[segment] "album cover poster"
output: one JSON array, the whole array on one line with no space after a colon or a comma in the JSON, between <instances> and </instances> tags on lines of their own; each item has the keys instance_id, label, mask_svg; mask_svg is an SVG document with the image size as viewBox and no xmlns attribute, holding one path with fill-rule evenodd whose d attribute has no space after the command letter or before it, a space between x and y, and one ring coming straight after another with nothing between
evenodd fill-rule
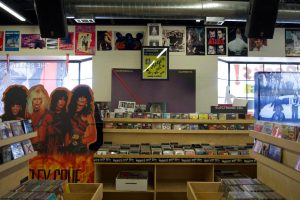
<instances>
[{"instance_id":1,"label":"album cover poster","mask_svg":"<svg viewBox=\"0 0 300 200\"><path fill-rule=\"evenodd\" d=\"M3 122L3 124L4 124L7 137L13 137L13 135L11 127L9 122Z\"/></svg>"},{"instance_id":2,"label":"album cover poster","mask_svg":"<svg viewBox=\"0 0 300 200\"><path fill-rule=\"evenodd\" d=\"M207 41L207 55L226 55L226 28L208 28L206 29Z\"/></svg>"},{"instance_id":3,"label":"album cover poster","mask_svg":"<svg viewBox=\"0 0 300 200\"><path fill-rule=\"evenodd\" d=\"M80 26L75 26L75 55L94 55L95 53L96 47L96 43L95 26L82 25Z\"/></svg>"},{"instance_id":4,"label":"album cover poster","mask_svg":"<svg viewBox=\"0 0 300 200\"><path fill-rule=\"evenodd\" d=\"M97 51L108 51L112 50L112 31L97 31Z\"/></svg>"},{"instance_id":5,"label":"album cover poster","mask_svg":"<svg viewBox=\"0 0 300 200\"><path fill-rule=\"evenodd\" d=\"M95 105L95 118L96 122L100 122L103 121L104 118L108 118L109 116L109 115L111 108L111 102L101 102L99 101L94 103Z\"/></svg>"},{"instance_id":6,"label":"album cover poster","mask_svg":"<svg viewBox=\"0 0 300 200\"><path fill-rule=\"evenodd\" d=\"M281 148L271 144L270 143L269 148L268 157L276 161L281 162L282 154L282 150Z\"/></svg>"},{"instance_id":7,"label":"album cover poster","mask_svg":"<svg viewBox=\"0 0 300 200\"><path fill-rule=\"evenodd\" d=\"M21 157L24 156L24 152L22 146L20 142L18 142L10 145L12 152L13 159L16 159Z\"/></svg>"},{"instance_id":8,"label":"album cover poster","mask_svg":"<svg viewBox=\"0 0 300 200\"><path fill-rule=\"evenodd\" d=\"M3 46L4 42L4 31L0 31L0 51L3 51L4 49L4 44Z\"/></svg>"},{"instance_id":9,"label":"album cover poster","mask_svg":"<svg viewBox=\"0 0 300 200\"><path fill-rule=\"evenodd\" d=\"M249 51L262 51L267 48L267 39L255 38L250 38L249 41Z\"/></svg>"},{"instance_id":10,"label":"album cover poster","mask_svg":"<svg viewBox=\"0 0 300 200\"><path fill-rule=\"evenodd\" d=\"M185 55L186 47L186 28L184 27L168 27L164 26L162 32L162 46L169 46L169 52L175 53L181 55Z\"/></svg>"},{"instance_id":11,"label":"album cover poster","mask_svg":"<svg viewBox=\"0 0 300 200\"><path fill-rule=\"evenodd\" d=\"M55 50L58 49L58 39L47 38L46 41L46 43L47 49L51 50Z\"/></svg>"},{"instance_id":12,"label":"album cover poster","mask_svg":"<svg viewBox=\"0 0 300 200\"><path fill-rule=\"evenodd\" d=\"M203 27L186 27L186 55L205 55L205 28Z\"/></svg>"},{"instance_id":13,"label":"album cover poster","mask_svg":"<svg viewBox=\"0 0 300 200\"><path fill-rule=\"evenodd\" d=\"M245 31L245 29L241 27L232 27L228 28L228 56L248 56L248 43L247 38L244 33Z\"/></svg>"},{"instance_id":14,"label":"album cover poster","mask_svg":"<svg viewBox=\"0 0 300 200\"><path fill-rule=\"evenodd\" d=\"M59 49L62 50L73 50L74 48L74 32L68 32L67 36L64 38L59 38Z\"/></svg>"},{"instance_id":15,"label":"album cover poster","mask_svg":"<svg viewBox=\"0 0 300 200\"><path fill-rule=\"evenodd\" d=\"M9 136L6 135L6 129L4 125L5 124L0 123L0 139L5 139Z\"/></svg>"},{"instance_id":16,"label":"album cover poster","mask_svg":"<svg viewBox=\"0 0 300 200\"><path fill-rule=\"evenodd\" d=\"M13 135L16 136L24 135L24 132L20 121L14 121L10 122L10 125Z\"/></svg>"},{"instance_id":17,"label":"album cover poster","mask_svg":"<svg viewBox=\"0 0 300 200\"><path fill-rule=\"evenodd\" d=\"M42 49L46 47L46 40L42 38L41 38L40 34L21 34L21 48L30 49Z\"/></svg>"},{"instance_id":18,"label":"album cover poster","mask_svg":"<svg viewBox=\"0 0 300 200\"><path fill-rule=\"evenodd\" d=\"M117 31L118 32L114 32L115 42L115 50L141 50L144 43L144 32L138 31Z\"/></svg>"},{"instance_id":19,"label":"album cover poster","mask_svg":"<svg viewBox=\"0 0 300 200\"><path fill-rule=\"evenodd\" d=\"M10 146L5 146L3 147L2 147L0 151L1 153L1 159L2 163L8 162L8 161L12 160L12 151Z\"/></svg>"},{"instance_id":20,"label":"album cover poster","mask_svg":"<svg viewBox=\"0 0 300 200\"><path fill-rule=\"evenodd\" d=\"M19 43L20 37L20 31L5 31L5 51L19 51L19 47L20 47Z\"/></svg>"},{"instance_id":21,"label":"album cover poster","mask_svg":"<svg viewBox=\"0 0 300 200\"><path fill-rule=\"evenodd\" d=\"M160 23L150 23L148 24L147 25L147 31L148 35L147 36L148 40L148 44L146 45L153 46L161 46L162 44L162 28Z\"/></svg>"},{"instance_id":22,"label":"album cover poster","mask_svg":"<svg viewBox=\"0 0 300 200\"><path fill-rule=\"evenodd\" d=\"M286 56L292 56L299 57L300 55L300 29L286 29L285 32L285 50Z\"/></svg>"},{"instance_id":23,"label":"album cover poster","mask_svg":"<svg viewBox=\"0 0 300 200\"><path fill-rule=\"evenodd\" d=\"M34 149L32 144L30 140L25 140L21 142L23 147L24 152L25 154L29 154L34 152Z\"/></svg>"},{"instance_id":24,"label":"album cover poster","mask_svg":"<svg viewBox=\"0 0 300 200\"><path fill-rule=\"evenodd\" d=\"M24 132L26 134L30 133L34 131L33 128L32 121L30 119L26 119L21 121Z\"/></svg>"}]
</instances>

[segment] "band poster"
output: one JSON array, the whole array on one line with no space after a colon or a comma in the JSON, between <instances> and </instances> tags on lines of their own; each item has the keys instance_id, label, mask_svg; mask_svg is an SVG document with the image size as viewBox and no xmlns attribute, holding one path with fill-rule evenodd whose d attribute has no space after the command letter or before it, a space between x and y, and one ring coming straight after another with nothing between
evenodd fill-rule
<instances>
[{"instance_id":1,"label":"band poster","mask_svg":"<svg viewBox=\"0 0 300 200\"><path fill-rule=\"evenodd\" d=\"M186 55L205 55L205 28L203 27L186 27Z\"/></svg>"},{"instance_id":2,"label":"band poster","mask_svg":"<svg viewBox=\"0 0 300 200\"><path fill-rule=\"evenodd\" d=\"M3 97L5 111L1 118L5 121L14 120L31 119L33 130L37 132L37 137L31 139L32 147L39 155L30 160L29 170L30 178L35 179L66 179L70 182L94 182L93 153L89 151L89 145L95 142L97 136L94 115L94 100L93 93L89 86L85 85L79 85L71 91L65 88L60 87L55 89L49 96L43 85L35 85L28 90L24 85L12 85L5 90Z\"/></svg>"},{"instance_id":3,"label":"band poster","mask_svg":"<svg viewBox=\"0 0 300 200\"><path fill-rule=\"evenodd\" d=\"M186 27L173 27L163 26L162 29L162 46L164 46L169 47L169 51L172 52L173 55L184 55L186 54L185 49L186 51Z\"/></svg>"},{"instance_id":4,"label":"band poster","mask_svg":"<svg viewBox=\"0 0 300 200\"><path fill-rule=\"evenodd\" d=\"M20 45L19 46L20 35L20 31L5 31L5 51L19 51Z\"/></svg>"},{"instance_id":5,"label":"band poster","mask_svg":"<svg viewBox=\"0 0 300 200\"><path fill-rule=\"evenodd\" d=\"M207 55L226 55L226 28L208 28L206 29L207 41Z\"/></svg>"},{"instance_id":6,"label":"band poster","mask_svg":"<svg viewBox=\"0 0 300 200\"><path fill-rule=\"evenodd\" d=\"M95 26L82 25L80 26L75 26L75 55L93 55L95 54L96 46Z\"/></svg>"}]
</instances>

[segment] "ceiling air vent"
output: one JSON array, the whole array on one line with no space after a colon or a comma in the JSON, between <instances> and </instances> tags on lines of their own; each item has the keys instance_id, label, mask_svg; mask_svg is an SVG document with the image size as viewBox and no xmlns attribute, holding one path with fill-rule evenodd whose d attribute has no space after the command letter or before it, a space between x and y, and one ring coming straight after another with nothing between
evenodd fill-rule
<instances>
[{"instance_id":1,"label":"ceiling air vent","mask_svg":"<svg viewBox=\"0 0 300 200\"><path fill-rule=\"evenodd\" d=\"M75 18L74 20L78 23L95 23L95 20L91 18Z\"/></svg>"}]
</instances>

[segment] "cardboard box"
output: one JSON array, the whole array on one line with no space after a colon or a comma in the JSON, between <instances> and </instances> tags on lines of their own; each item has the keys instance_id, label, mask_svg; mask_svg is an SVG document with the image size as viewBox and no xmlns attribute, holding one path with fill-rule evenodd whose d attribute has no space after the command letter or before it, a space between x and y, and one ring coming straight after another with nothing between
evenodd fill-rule
<instances>
[{"instance_id":1,"label":"cardboard box","mask_svg":"<svg viewBox=\"0 0 300 200\"><path fill-rule=\"evenodd\" d=\"M223 198L223 194L220 182L187 182L187 196L188 200L204 200L202 199L209 200L222 200Z\"/></svg>"},{"instance_id":2,"label":"cardboard box","mask_svg":"<svg viewBox=\"0 0 300 200\"><path fill-rule=\"evenodd\" d=\"M73 183L69 183L68 186L68 190L70 191L65 191L63 195L64 196L64 200L102 200L103 196L103 184L101 183L77 183L79 184Z\"/></svg>"},{"instance_id":3,"label":"cardboard box","mask_svg":"<svg viewBox=\"0 0 300 200\"><path fill-rule=\"evenodd\" d=\"M148 171L121 171L118 175L116 179L116 190L127 191L147 191L148 185Z\"/></svg>"}]
</instances>

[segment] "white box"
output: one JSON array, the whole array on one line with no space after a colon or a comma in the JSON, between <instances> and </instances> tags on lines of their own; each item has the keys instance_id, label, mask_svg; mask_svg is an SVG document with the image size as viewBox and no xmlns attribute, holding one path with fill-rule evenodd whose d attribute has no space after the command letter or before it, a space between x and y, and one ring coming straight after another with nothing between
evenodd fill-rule
<instances>
[{"instance_id":1,"label":"white box","mask_svg":"<svg viewBox=\"0 0 300 200\"><path fill-rule=\"evenodd\" d=\"M116 179L116 190L129 191L147 191L148 185L148 171L121 171L118 175Z\"/></svg>"}]
</instances>

